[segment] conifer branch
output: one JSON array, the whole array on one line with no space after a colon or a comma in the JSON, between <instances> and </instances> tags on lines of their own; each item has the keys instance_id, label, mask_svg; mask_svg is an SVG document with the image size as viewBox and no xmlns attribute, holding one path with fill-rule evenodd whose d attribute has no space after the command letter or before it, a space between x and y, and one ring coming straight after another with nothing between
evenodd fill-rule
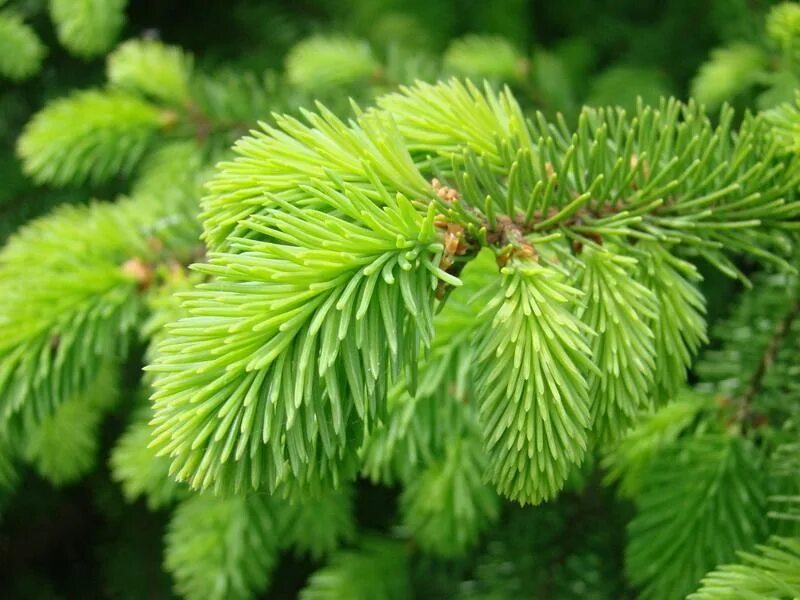
<instances>
[{"instance_id":1,"label":"conifer branch","mask_svg":"<svg viewBox=\"0 0 800 600\"><path fill-rule=\"evenodd\" d=\"M40 69L46 50L43 44L32 28L22 20L20 16L10 10L4 10L0 6L0 76L13 80L23 80L30 77Z\"/></svg>"},{"instance_id":2,"label":"conifer branch","mask_svg":"<svg viewBox=\"0 0 800 600\"><path fill-rule=\"evenodd\" d=\"M151 39L128 40L107 56L105 85L50 102L31 119L16 146L26 174L41 185L126 185L128 197L58 209L20 229L0 251L0 506L25 461L54 486L75 480L94 465L102 419L117 397L117 366L139 358L129 351L144 343L146 365L126 430L113 449L109 467L126 500L173 511L166 537L165 567L186 599L249 599L265 591L281 551L328 562L309 578L301 598L395 598L438 593L436 557L468 559L469 594L624 595L623 585L635 585L645 600L683 598L711 568L695 598L796 596L800 545L788 537L773 538L734 566L719 566L773 533L797 533L800 397L793 337L799 327L800 299L785 297L800 218L800 110L796 104L738 117L721 102L767 84L773 100L795 85L800 56L800 8L785 2L771 11L766 29L781 59L766 46L733 43L713 54L692 85L714 114L695 101L653 100L626 107L578 108L569 70L575 47L527 54L500 37L471 35L451 42L439 60L342 36L313 36L289 51L283 73L206 72L187 52ZM87 57L106 51L123 26L126 0L48 0L57 36L71 52ZM715 334L722 342L695 371L703 381L688 391L686 376L706 335L706 303L695 258L749 285L740 264L769 263L780 271L755 276L743 308ZM40 41L0 0L0 74L17 80L37 72L45 53ZM393 533L378 540L357 533L357 475L399 487ZM594 450L603 451L607 480L636 505L622 568L613 512L603 505ZM614 96L614 86L656 93L669 86L650 69L612 68L590 85L592 100ZM502 499L537 505L564 492L563 502L523 514ZM732 396L733 426L719 418L721 401L709 389ZM549 114L538 113L514 98L517 91ZM420 76L437 84L397 85ZM603 532L584 525L603 520Z\"/></svg>"},{"instance_id":3,"label":"conifer branch","mask_svg":"<svg viewBox=\"0 0 800 600\"><path fill-rule=\"evenodd\" d=\"M71 52L77 56L88 58L103 53L113 45L124 23L127 0L49 0L50 15L55 25L59 41Z\"/></svg>"},{"instance_id":4,"label":"conifer branch","mask_svg":"<svg viewBox=\"0 0 800 600\"><path fill-rule=\"evenodd\" d=\"M382 98L375 107L345 123L321 106L302 121L280 116L237 144L238 158L222 165L203 207L204 236L212 251L209 263L194 268L210 279L185 300L189 316L173 325L154 365L156 446L171 457L173 474L199 488L335 484L350 475L357 448L386 415L388 389L402 382L414 396L418 377L416 354L434 345L433 310L460 281L460 271L486 247L495 255L503 277L494 276L495 297L477 319L485 324L477 338L475 380L491 479L501 492L522 502L539 502L558 493L573 466L581 463L591 436L601 441L616 439L633 423L651 391L667 399L684 379L685 370L704 335L703 302L692 283L697 271L671 254L677 244L694 250L728 273L737 274L727 255L744 251L775 262L784 231L796 226L800 205L789 192L800 178L800 161L776 161L777 148L762 120L750 117L733 136L729 111L714 128L697 106L666 102L656 109L641 106L631 121L622 111L585 109L574 132L539 115L528 123L508 90L500 94L455 81L435 86L422 84Z\"/></svg>"}]
</instances>

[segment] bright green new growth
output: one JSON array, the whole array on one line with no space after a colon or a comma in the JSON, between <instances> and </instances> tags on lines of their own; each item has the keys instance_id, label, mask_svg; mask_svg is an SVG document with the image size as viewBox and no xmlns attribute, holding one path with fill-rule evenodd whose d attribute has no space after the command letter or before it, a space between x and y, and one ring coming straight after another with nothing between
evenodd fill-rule
<instances>
[{"instance_id":1,"label":"bright green new growth","mask_svg":"<svg viewBox=\"0 0 800 600\"><path fill-rule=\"evenodd\" d=\"M486 322L477 356L477 393L481 406L481 419L490 460L489 470L492 481L500 492L509 497L536 503L552 497L563 487L572 466L580 463L586 450L589 424L589 391L586 374L597 374L597 369L590 359L591 351L585 339L594 333L573 314L580 295L578 290L561 282L564 275L533 262L515 261L503 270L503 287L479 318Z\"/></svg>"},{"instance_id":2,"label":"bright green new growth","mask_svg":"<svg viewBox=\"0 0 800 600\"><path fill-rule=\"evenodd\" d=\"M454 466L446 474L459 477L463 469L473 469L474 455L470 452L451 453L451 444L467 444L474 448L474 441L481 439L472 374L474 367L475 349L472 343L480 328L478 319L485 290L495 279L496 268L492 253L488 249L468 263L460 275L464 284L449 295L446 303L434 318L435 335L427 359L420 363L416 394L411 395L404 381L398 381L387 394L387 414L383 423L373 431L361 452L362 472L373 481L387 484L410 481L430 467L437 469L448 459L458 461L463 457L471 462L461 467ZM428 500L429 505L443 504L435 490ZM441 481L445 490L452 484ZM481 503L465 498L465 502ZM482 464L487 460L483 457L479 459Z\"/></svg>"},{"instance_id":3,"label":"bright green new growth","mask_svg":"<svg viewBox=\"0 0 800 600\"><path fill-rule=\"evenodd\" d=\"M652 393L654 402L659 405L673 400L685 382L686 374L694 356L702 344L707 342L705 318L705 299L695 285L701 278L694 265L675 256L658 244L648 242L641 245L647 252L641 266L641 281L653 292L657 305L657 316L649 323L655 337L655 385Z\"/></svg>"},{"instance_id":4,"label":"bright green new growth","mask_svg":"<svg viewBox=\"0 0 800 600\"><path fill-rule=\"evenodd\" d=\"M770 39L777 44L783 49L788 50L797 49L797 45L800 41L800 6L792 2L784 2L772 8L768 14L766 21L766 32Z\"/></svg>"},{"instance_id":5,"label":"bright green new growth","mask_svg":"<svg viewBox=\"0 0 800 600\"><path fill-rule=\"evenodd\" d=\"M115 42L124 22L127 0L50 0L49 7L52 20L55 25L58 38L62 45L75 55L85 58L90 58L106 52Z\"/></svg>"},{"instance_id":6,"label":"bright green new growth","mask_svg":"<svg viewBox=\"0 0 800 600\"><path fill-rule=\"evenodd\" d=\"M28 124L18 142L18 152L22 158L24 170L38 182L59 185L85 182L99 183L119 174L129 174L143 155L157 130L171 124L171 116L139 98L122 91L110 91L88 90L51 103Z\"/></svg>"},{"instance_id":7,"label":"bright green new growth","mask_svg":"<svg viewBox=\"0 0 800 600\"><path fill-rule=\"evenodd\" d=\"M800 96L796 96L795 103L791 105L787 103L775 108L767 113L766 117L773 128L773 133L787 152L796 154L800 152Z\"/></svg>"},{"instance_id":8,"label":"bright green new growth","mask_svg":"<svg viewBox=\"0 0 800 600\"><path fill-rule=\"evenodd\" d=\"M366 42L345 37L334 36L330 37L317 36L308 39L294 46L287 56L285 62L288 81L300 89L313 90L318 93L345 85L353 85L366 82L380 74L380 64L373 55L369 46Z\"/></svg>"},{"instance_id":9,"label":"bright green new growth","mask_svg":"<svg viewBox=\"0 0 800 600\"><path fill-rule=\"evenodd\" d=\"M146 258L152 255L145 238L137 228L132 204L122 209L105 203L86 207L65 206L18 232L0 252L0 377L0 412L4 420L21 421L26 426L37 423L51 414L62 401L85 393L107 361L124 357L130 340L135 330L141 306L136 290L139 283L136 272L124 266L127 260L135 256Z\"/></svg>"},{"instance_id":10,"label":"bright green new growth","mask_svg":"<svg viewBox=\"0 0 800 600\"><path fill-rule=\"evenodd\" d=\"M153 40L131 40L124 43L108 56L107 65L107 74L109 82L114 86L143 94L152 98L170 103L181 104L189 99L189 82L191 70L191 61L179 48L165 45Z\"/></svg>"},{"instance_id":11,"label":"bright green new growth","mask_svg":"<svg viewBox=\"0 0 800 600\"><path fill-rule=\"evenodd\" d=\"M615 441L637 420L639 413L652 406L652 391L655 368L655 353L654 334L649 325L659 319L656 297L652 291L631 277L637 265L636 260L606 252L591 249L586 254L586 267L581 277L581 287L584 293L587 309L581 319L596 335L592 339L592 357L599 370L590 376L590 397L597 399L591 406L592 428L599 443Z\"/></svg>"},{"instance_id":12,"label":"bright green new growth","mask_svg":"<svg viewBox=\"0 0 800 600\"><path fill-rule=\"evenodd\" d=\"M17 14L7 10L0 10L0 76L13 80L23 80L38 72L47 49L31 27L25 24Z\"/></svg>"},{"instance_id":13,"label":"bright green new growth","mask_svg":"<svg viewBox=\"0 0 800 600\"><path fill-rule=\"evenodd\" d=\"M494 81L512 81L522 78L525 74L526 64L523 58L511 44L505 38L476 35L470 35L454 41L449 45L442 58L444 71L450 74L474 78L479 80L484 78Z\"/></svg>"},{"instance_id":14,"label":"bright green new growth","mask_svg":"<svg viewBox=\"0 0 800 600\"><path fill-rule=\"evenodd\" d=\"M702 298L695 288L696 270L672 254L676 247L703 257L729 275L742 276L727 256L740 252L784 264L776 253L786 248L786 230L796 227L798 207L792 192L799 179L797 159L783 159L764 119L748 117L735 134L728 110L714 127L697 106L668 101L655 108L639 107L632 117L613 109L584 109L573 132L562 119L550 124L540 115L527 122L512 96L453 82L434 86L422 84L385 97L346 124L319 106L319 114L305 113L306 124L286 116L237 143L238 158L221 167L203 207L204 237L211 250L209 262L193 267L209 279L184 296L188 316L171 325L154 364L155 447L171 458L173 475L197 488L237 489L286 487L286 493L338 484L356 474L358 449L365 443L386 453L381 460L367 451L373 474L382 472L393 450L367 440L391 412L386 397L402 399L401 384L413 399L427 369L418 359L436 345L438 329L432 313L460 283L461 268L487 247L500 267L482 288L495 295L477 318L478 333L463 342L474 351L474 365L463 376L473 390L478 430L482 430L488 476L500 493L524 503L553 498L592 442L613 442L636 421L638 412L672 397L705 333Z\"/></svg>"},{"instance_id":15,"label":"bright green new growth","mask_svg":"<svg viewBox=\"0 0 800 600\"><path fill-rule=\"evenodd\" d=\"M298 479L330 478L333 484L340 480L337 463L346 459L348 435L360 436L358 430L347 432L354 411L367 425L380 414L375 397L403 363L414 379L414 353L419 343L432 338L431 303L437 277L453 280L436 266L443 248L436 242L432 216L420 216L405 197L385 195L386 206L381 210L354 187L343 186L344 193L320 182L319 200L329 205L322 210L299 211L290 205L248 218L251 235L266 235L283 243L236 237L230 253L212 253L209 264L195 267L218 280L204 285L186 305L192 316L176 323L161 348L162 358L153 368L163 374L155 397L155 425L159 445L181 458L172 463L180 478L202 487L231 477L232 487L259 486L262 478L273 488L291 472ZM208 334L224 335L231 346L212 359L208 369L197 369L195 383L206 390L201 400L181 381L186 358L199 366L209 343L192 334L192 328L203 323ZM192 404L201 409L179 432L173 431L171 417ZM218 378L212 363L227 364L228 377ZM202 455L193 450L207 439L209 443ZM218 310L220 300L236 310ZM382 339L389 339L389 348L380 349ZM264 321L264 310L275 316ZM234 473L225 467L230 457Z\"/></svg>"},{"instance_id":16,"label":"bright green new growth","mask_svg":"<svg viewBox=\"0 0 800 600\"><path fill-rule=\"evenodd\" d=\"M756 552L739 552L743 564L731 564L722 566L704 577L702 586L699 591L689 596L689 600L737 600L741 598L752 600L793 600L800 595L800 538L791 538L773 537L769 545L759 545Z\"/></svg>"},{"instance_id":17,"label":"bright green new growth","mask_svg":"<svg viewBox=\"0 0 800 600\"><path fill-rule=\"evenodd\" d=\"M728 47L720 48L712 52L710 59L700 69L692 83L691 90L692 96L712 110L719 108L722 104L731 100L757 82L757 74L765 67L767 58L763 51L757 46L742 42L738 42Z\"/></svg>"},{"instance_id":18,"label":"bright green new growth","mask_svg":"<svg viewBox=\"0 0 800 600\"><path fill-rule=\"evenodd\" d=\"M486 251L469 263L461 274L464 285L452 292L443 308L434 318L435 336L427 359L420 364L416 394L412 396L403 380L394 385L387 395L387 414L382 425L375 429L362 450L362 472L376 482L391 483L399 480L405 487L401 500L403 524L426 552L450 557L464 554L475 542L480 534L494 523L499 515L499 500L495 491L483 481L488 459L483 447L471 373L474 367L475 353L472 343L480 328L481 292L496 276L492 252Z\"/></svg>"}]
</instances>

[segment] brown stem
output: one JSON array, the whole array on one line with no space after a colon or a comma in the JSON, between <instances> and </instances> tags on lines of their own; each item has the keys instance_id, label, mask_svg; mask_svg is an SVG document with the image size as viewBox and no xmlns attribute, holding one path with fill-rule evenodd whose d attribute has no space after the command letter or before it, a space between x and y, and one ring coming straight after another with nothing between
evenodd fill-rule
<instances>
[{"instance_id":1,"label":"brown stem","mask_svg":"<svg viewBox=\"0 0 800 600\"><path fill-rule=\"evenodd\" d=\"M231 120L216 120L207 114L193 101L188 101L184 107L185 113L184 112L186 122L191 126L196 140L201 144L205 142L211 134L219 131L230 132L234 132L238 135L246 133L251 126L246 123L241 121Z\"/></svg>"},{"instance_id":2,"label":"brown stem","mask_svg":"<svg viewBox=\"0 0 800 600\"><path fill-rule=\"evenodd\" d=\"M763 380L768 370L773 363L783 341L790 329L793 322L800 312L800 298L796 298L791 305L785 316L777 325L762 355L759 363L745 391L740 398L736 418L736 422L743 422L748 415L750 405L761 390L763 385Z\"/></svg>"}]
</instances>

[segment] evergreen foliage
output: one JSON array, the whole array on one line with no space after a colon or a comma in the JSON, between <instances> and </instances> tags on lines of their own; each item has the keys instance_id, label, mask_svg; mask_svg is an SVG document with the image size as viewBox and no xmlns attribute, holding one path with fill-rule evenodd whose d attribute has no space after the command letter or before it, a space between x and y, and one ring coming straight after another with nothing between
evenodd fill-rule
<instances>
[{"instance_id":1,"label":"evergreen foliage","mask_svg":"<svg viewBox=\"0 0 800 600\"><path fill-rule=\"evenodd\" d=\"M707 24L689 0L661 9L653 23L617 21L589 2L541 7L529 32L530 6L517 0L492 3L347 1L348 23L326 26L342 3L310 0L301 13L276 2L205 4L190 27L170 28L175 12L114 0L0 2L0 75L11 81L43 75L0 96L0 213L4 222L0 255L0 517L14 553L0 553L0 580L13 579L4 597L94 596L169 598L169 582L181 598L385 598L792 598L800 594L800 384L800 290L797 280L800 165L798 5L714 1ZM39 546L65 549L83 535L100 584L47 572ZM44 46L47 10L62 48ZM124 30L144 33L112 48ZM151 537L164 526L163 557ZM664 98L688 88L693 100ZM692 82L686 65L701 64Z\"/></svg>"},{"instance_id":2,"label":"evergreen foliage","mask_svg":"<svg viewBox=\"0 0 800 600\"><path fill-rule=\"evenodd\" d=\"M129 174L141 158L158 129L169 125L169 114L160 113L156 107L136 97L120 91L106 93L90 90L59 100L37 115L27 128L19 143L19 152L25 163L25 170L38 181L62 185L73 182L82 183L87 180L97 184L119 174Z\"/></svg>"},{"instance_id":3,"label":"evergreen foliage","mask_svg":"<svg viewBox=\"0 0 800 600\"><path fill-rule=\"evenodd\" d=\"M655 366L675 367L675 361L646 359L658 347L676 358L680 380L687 352L704 336L697 295L674 289L688 285L669 260L651 259L671 301L690 307L680 323L661 320L659 340L645 322L656 318L656 295L640 284L627 284L641 256L658 255L664 247L681 241L730 275L738 273L724 252L745 251L771 261L799 209L790 192L797 179L796 161L775 161L776 148L762 119L749 118L735 137L730 134L730 112L715 129L695 106L668 102L656 110L642 107L630 123L620 111L585 110L574 134L539 117L529 130L513 97L453 81L433 87L424 83L387 97L346 125L325 109L305 115L308 125L286 116L236 146L238 159L225 165L210 184L203 217L210 262L194 268L211 278L184 301L190 316L173 325L154 366L156 445L173 459L172 473L198 488L275 488L286 479L304 485L348 477L359 440L385 412L386 385L402 371L412 396L416 389L418 353L431 345L436 292L462 283L448 268L470 259L470 248L492 247L503 265L495 296L477 318L487 325L478 336L476 382L491 478L500 493L524 503L553 497L587 450L589 430L601 441L620 435L640 407L620 397L618 388L641 398L656 380ZM584 301L617 311L636 297L642 314L587 314L588 324L579 319ZM627 346L634 326L646 354L620 360L623 327ZM568 280L571 271L585 271L582 283ZM596 277L612 278L604 296ZM599 235L616 241L594 250ZM635 248L624 238L641 238L648 243ZM674 371L658 374L659 382L676 377ZM453 188L430 176L453 178ZM261 311L279 311L264 322ZM470 123L465 130L448 123Z\"/></svg>"},{"instance_id":4,"label":"evergreen foliage","mask_svg":"<svg viewBox=\"0 0 800 600\"><path fill-rule=\"evenodd\" d=\"M333 556L329 565L313 574L307 586L300 594L302 600L332 600L336 598L351 598L355 600L367 600L373 598L384 598L388 600L406 598L409 594L406 570L407 560L403 546L398 542L375 539L365 540L360 549L353 551L344 551Z\"/></svg>"},{"instance_id":5,"label":"evergreen foliage","mask_svg":"<svg viewBox=\"0 0 800 600\"><path fill-rule=\"evenodd\" d=\"M300 89L325 91L332 88L362 83L379 74L379 65L366 42L347 37L312 37L296 45L286 57L286 69L288 81Z\"/></svg>"},{"instance_id":6,"label":"evergreen foliage","mask_svg":"<svg viewBox=\"0 0 800 600\"><path fill-rule=\"evenodd\" d=\"M277 529L270 499L261 494L226 498L218 498L211 495L197 495L182 502L175 511L166 534L165 566L173 574L177 591L186 599L227 599L249 598L256 592L264 588L277 559L278 546Z\"/></svg>"},{"instance_id":7,"label":"evergreen foliage","mask_svg":"<svg viewBox=\"0 0 800 600\"><path fill-rule=\"evenodd\" d=\"M483 481L486 458L478 439L473 438L454 441L447 449L447 454L444 459L432 464L408 483L400 500L404 523L424 550L436 554L445 556L462 554L475 544L480 534L497 519L499 508L498 496Z\"/></svg>"},{"instance_id":8,"label":"evergreen foliage","mask_svg":"<svg viewBox=\"0 0 800 600\"><path fill-rule=\"evenodd\" d=\"M168 476L169 461L162 457L158 457L156 451L149 447L150 436L149 415L144 412L144 417L134 420L118 440L111 455L110 462L113 478L121 484L126 500L131 501L144 496L149 507L155 509L168 506L184 495L182 487Z\"/></svg>"},{"instance_id":9,"label":"evergreen foliage","mask_svg":"<svg viewBox=\"0 0 800 600\"><path fill-rule=\"evenodd\" d=\"M101 371L106 361L124 358L142 306L136 291L144 276L128 260L137 256L145 258L152 255L144 237L131 227L136 221L131 204L119 206L96 204L84 207L65 206L22 230L4 247L0 259L2 318L0 322L0 354L3 366L0 370L1 410L5 421L16 421L25 426L39 422L51 414L61 403L86 391Z\"/></svg>"},{"instance_id":10,"label":"evergreen foliage","mask_svg":"<svg viewBox=\"0 0 800 600\"><path fill-rule=\"evenodd\" d=\"M703 587L696 593L689 596L693 600L714 600L728 598L783 599L795 598L800 592L800 548L798 539L774 537L770 546L758 546L758 553L741 553L744 564L726 565L708 575L703 581Z\"/></svg>"},{"instance_id":11,"label":"evergreen foliage","mask_svg":"<svg viewBox=\"0 0 800 600\"><path fill-rule=\"evenodd\" d=\"M641 598L669 598L682 597L693 590L705 570L732 560L736 549L749 548L764 535L766 515L762 468L756 451L749 442L735 436L710 433L690 438L663 449L652 463L637 500L638 515L629 525L629 539L626 556L626 565L632 581L642 588Z\"/></svg>"},{"instance_id":12,"label":"evergreen foliage","mask_svg":"<svg viewBox=\"0 0 800 600\"><path fill-rule=\"evenodd\" d=\"M759 35L750 35L740 39L731 40L728 44L712 52L709 59L699 70L692 83L691 94L710 109L719 108L723 103L740 102L743 98L754 97L756 105L761 109L773 108L792 100L800 80L800 9L796 2L781 2L772 7L765 18L764 31Z\"/></svg>"},{"instance_id":13,"label":"evergreen foliage","mask_svg":"<svg viewBox=\"0 0 800 600\"><path fill-rule=\"evenodd\" d=\"M681 434L688 429L703 408L709 404L703 397L685 392L681 397L659 410L642 418L638 426L632 431L610 452L603 458L603 463L607 470L606 482L618 482L618 490L620 494L634 499L640 495L653 461L666 449L672 447Z\"/></svg>"},{"instance_id":14,"label":"evergreen foliage","mask_svg":"<svg viewBox=\"0 0 800 600\"><path fill-rule=\"evenodd\" d=\"M524 60L506 38L472 35L453 41L446 50L443 56L443 66L446 72L456 75L474 78L478 80L485 78L496 81L514 81L524 76L526 67Z\"/></svg>"},{"instance_id":15,"label":"evergreen foliage","mask_svg":"<svg viewBox=\"0 0 800 600\"><path fill-rule=\"evenodd\" d=\"M797 501L796 419L797 397L790 392L797 347L797 288L793 277L775 274L759 277L728 319L718 324L713 335L722 345L706 353L696 368L702 379L696 394L661 409L646 420L604 459L611 480L620 480L620 492L635 499L638 513L630 524L626 563L630 578L641 586L643 597L660 598L682 597L698 587L703 571L733 561L738 551L745 560L744 565L723 567L707 575L699 592L693 598L774 597L763 584L769 580L777 591L792 586L779 565L750 552L758 542L766 542L767 533L783 532L778 545L794 542L784 534L796 535L793 506ZM768 546L758 552L775 556L787 556ZM780 428L767 428L766 423L781 423Z\"/></svg>"},{"instance_id":16,"label":"evergreen foliage","mask_svg":"<svg viewBox=\"0 0 800 600\"><path fill-rule=\"evenodd\" d=\"M86 474L96 461L99 442L99 425L103 416L114 404L118 397L115 382L115 365L102 367L96 378L83 393L63 402L34 429L26 437L24 444L23 455L43 477L57 485L69 483Z\"/></svg>"},{"instance_id":17,"label":"evergreen foliage","mask_svg":"<svg viewBox=\"0 0 800 600\"><path fill-rule=\"evenodd\" d=\"M118 47L109 57L107 63L107 74L109 82L114 86L126 89L169 103L180 104L188 101L190 95L189 86L191 64L187 56L178 47L171 47L152 40L129 40Z\"/></svg>"},{"instance_id":18,"label":"evergreen foliage","mask_svg":"<svg viewBox=\"0 0 800 600\"><path fill-rule=\"evenodd\" d=\"M280 510L280 537L282 548L292 548L296 553L307 555L316 560L322 559L336 550L344 543L352 541L356 534L353 510L353 490L349 485L339 490L330 491L319 496L294 503L285 503Z\"/></svg>"},{"instance_id":19,"label":"evergreen foliage","mask_svg":"<svg viewBox=\"0 0 800 600\"><path fill-rule=\"evenodd\" d=\"M96 56L110 49L116 40L124 22L124 16L127 0L49 0L49 9L60 43L76 55L85 58Z\"/></svg>"},{"instance_id":20,"label":"evergreen foliage","mask_svg":"<svg viewBox=\"0 0 800 600\"><path fill-rule=\"evenodd\" d=\"M8 10L0 10L0 76L14 80L21 80L32 76L39 70L46 50L39 38L31 27L25 24L20 16Z\"/></svg>"}]
</instances>

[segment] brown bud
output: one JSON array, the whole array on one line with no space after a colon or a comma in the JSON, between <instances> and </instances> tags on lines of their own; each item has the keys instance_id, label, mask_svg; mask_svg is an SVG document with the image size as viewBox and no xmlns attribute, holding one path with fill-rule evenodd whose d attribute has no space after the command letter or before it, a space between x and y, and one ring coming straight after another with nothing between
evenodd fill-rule
<instances>
[{"instance_id":1,"label":"brown bud","mask_svg":"<svg viewBox=\"0 0 800 600\"><path fill-rule=\"evenodd\" d=\"M159 253L163 250L164 246L162 240L156 237L149 237L147 240L147 245L150 250L155 253Z\"/></svg>"},{"instance_id":2,"label":"brown bud","mask_svg":"<svg viewBox=\"0 0 800 600\"><path fill-rule=\"evenodd\" d=\"M124 262L121 267L124 274L137 282L139 289L146 289L152 283L153 277L153 271L150 265L146 263L138 257L134 257Z\"/></svg>"}]
</instances>

